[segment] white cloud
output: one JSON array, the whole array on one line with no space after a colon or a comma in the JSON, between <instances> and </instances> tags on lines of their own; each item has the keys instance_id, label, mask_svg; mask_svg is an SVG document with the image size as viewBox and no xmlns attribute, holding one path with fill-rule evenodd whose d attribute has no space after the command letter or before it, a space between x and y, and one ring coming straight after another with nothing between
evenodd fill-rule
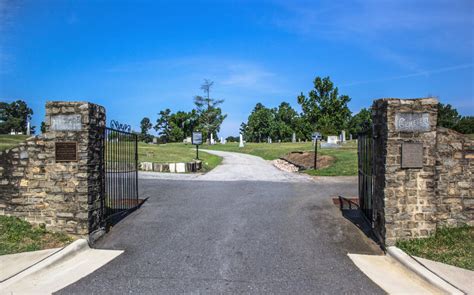
<instances>
[{"instance_id":1,"label":"white cloud","mask_svg":"<svg viewBox=\"0 0 474 295\"><path fill-rule=\"evenodd\" d=\"M227 65L227 73L225 74L226 78L220 84L241 87L258 87L262 85L262 84L267 85L267 80L275 76L275 74L271 72L266 70L262 67L255 64L239 64L231 64Z\"/></svg>"},{"instance_id":2,"label":"white cloud","mask_svg":"<svg viewBox=\"0 0 474 295\"><path fill-rule=\"evenodd\" d=\"M396 80L416 77L423 76L428 76L434 74L459 70L473 68L474 64L470 63L468 64L464 64L441 68L423 71L416 72L404 75L395 76L375 79L360 81L351 82L346 84L340 86L351 86L365 84L380 82Z\"/></svg>"}]
</instances>

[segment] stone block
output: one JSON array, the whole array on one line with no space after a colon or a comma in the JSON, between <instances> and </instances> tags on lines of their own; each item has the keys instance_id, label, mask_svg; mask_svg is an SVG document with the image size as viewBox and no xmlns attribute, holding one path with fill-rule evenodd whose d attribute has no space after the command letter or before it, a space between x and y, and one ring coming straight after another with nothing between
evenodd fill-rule
<instances>
[{"instance_id":1,"label":"stone block","mask_svg":"<svg viewBox=\"0 0 474 295\"><path fill-rule=\"evenodd\" d=\"M185 173L186 171L186 164L184 163L176 163L176 172L179 173Z\"/></svg>"}]
</instances>

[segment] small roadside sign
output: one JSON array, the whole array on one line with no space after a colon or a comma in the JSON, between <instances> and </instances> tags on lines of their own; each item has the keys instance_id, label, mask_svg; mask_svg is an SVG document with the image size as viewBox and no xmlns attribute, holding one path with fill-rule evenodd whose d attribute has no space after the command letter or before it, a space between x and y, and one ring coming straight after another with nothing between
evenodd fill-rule
<instances>
[{"instance_id":1,"label":"small roadside sign","mask_svg":"<svg viewBox=\"0 0 474 295\"><path fill-rule=\"evenodd\" d=\"M192 135L192 144L195 145L201 145L202 143L202 132L193 132Z\"/></svg>"},{"instance_id":2,"label":"small roadside sign","mask_svg":"<svg viewBox=\"0 0 474 295\"><path fill-rule=\"evenodd\" d=\"M314 140L318 140L321 139L321 134L318 132L314 132L312 135L312 139Z\"/></svg>"}]
</instances>

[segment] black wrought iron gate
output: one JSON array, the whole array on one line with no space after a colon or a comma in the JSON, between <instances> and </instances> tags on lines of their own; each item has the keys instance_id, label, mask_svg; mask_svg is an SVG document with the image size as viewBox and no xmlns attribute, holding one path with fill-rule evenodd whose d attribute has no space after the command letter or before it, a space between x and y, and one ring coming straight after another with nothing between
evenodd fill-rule
<instances>
[{"instance_id":1,"label":"black wrought iron gate","mask_svg":"<svg viewBox=\"0 0 474 295\"><path fill-rule=\"evenodd\" d=\"M140 205L138 197L138 139L136 134L106 127L104 130L104 142L102 146L103 156L102 162L103 168L103 174L101 198L101 214L103 221L106 225L114 222L124 214Z\"/></svg>"},{"instance_id":2,"label":"black wrought iron gate","mask_svg":"<svg viewBox=\"0 0 474 295\"><path fill-rule=\"evenodd\" d=\"M358 168L359 190L359 206L362 211L369 221L371 223L373 223L373 178L374 174L373 143L372 129L368 128L367 130L363 132L358 135Z\"/></svg>"}]
</instances>

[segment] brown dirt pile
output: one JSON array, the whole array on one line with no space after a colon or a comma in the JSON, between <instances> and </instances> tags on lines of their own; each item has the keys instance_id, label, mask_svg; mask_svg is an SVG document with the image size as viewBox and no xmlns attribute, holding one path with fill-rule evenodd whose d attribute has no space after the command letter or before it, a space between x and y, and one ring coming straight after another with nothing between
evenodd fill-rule
<instances>
[{"instance_id":1,"label":"brown dirt pile","mask_svg":"<svg viewBox=\"0 0 474 295\"><path fill-rule=\"evenodd\" d=\"M305 169L310 169L314 168L314 152L291 152L281 158L295 165L303 167ZM334 158L330 156L325 155L323 156L318 154L317 165L319 169L327 167L331 165L334 160Z\"/></svg>"}]
</instances>

